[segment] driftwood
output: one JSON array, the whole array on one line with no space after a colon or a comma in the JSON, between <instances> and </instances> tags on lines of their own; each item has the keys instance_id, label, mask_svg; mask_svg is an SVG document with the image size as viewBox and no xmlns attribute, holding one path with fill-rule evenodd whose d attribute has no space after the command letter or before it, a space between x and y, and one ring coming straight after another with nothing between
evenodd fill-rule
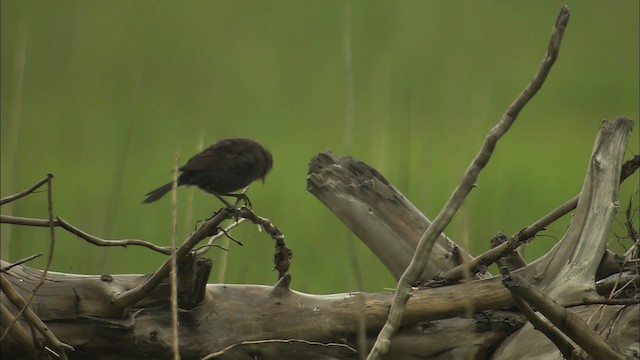
<instances>
[{"instance_id":1,"label":"driftwood","mask_svg":"<svg viewBox=\"0 0 640 360\"><path fill-rule=\"evenodd\" d=\"M351 157L339 158L331 153L319 153L311 160L307 187L373 251L399 282L396 293L352 293L325 295L304 294L291 289L292 277L288 272L292 254L277 226L245 207L222 209L190 235L178 249L162 248L140 239L114 240L99 239L54 216L51 192L52 174L24 192L0 199L0 205L19 200L44 184L48 184L49 219L32 219L0 215L0 223L49 227L51 242L47 265L42 272L19 263L0 262L0 325L2 358L143 359L181 357L187 359L357 359L366 356L390 359L465 359L578 358L612 359L639 358L638 238L628 211L628 230L634 246L622 258L605 248L618 205L619 183L638 169L639 156L621 164L633 122L626 118L603 122L597 137L581 193L513 236L496 236L493 249L475 257L441 233L491 155L497 139L505 133L521 109L540 87L557 55L561 36L568 19L568 9L563 7L550 42L549 51L532 83L514 102L496 128L492 130L453 196L455 206L447 206L432 223L375 169ZM274 286L207 284L211 263L196 246L206 238L221 233L219 224L228 219L245 219L261 226L275 242L274 266L279 278ZM56 226L98 246L143 246L171 257L150 275L112 275L90 276L48 272L53 252ZM517 247L551 222L575 208L575 213L565 236L546 254L528 265L516 255ZM501 276L483 272L484 268L495 261L501 266ZM178 309L179 327L172 328L171 311ZM177 275L177 290L169 280L171 272Z\"/></svg>"},{"instance_id":2,"label":"driftwood","mask_svg":"<svg viewBox=\"0 0 640 360\"><path fill-rule=\"evenodd\" d=\"M372 345L376 332L384 325L393 294L354 293L326 295L303 294L290 289L291 275L284 275L274 287L207 284L203 288L197 274L208 273L210 263L193 256L180 264L179 278L184 285L180 287L180 350L183 358L221 357L225 359L264 358L314 359L354 359L358 357L356 342L359 321L364 318L368 346ZM595 274L605 253L606 238L616 206L622 156L632 124L627 118L612 122L604 122L597 140L578 208L568 232L547 255L515 272L560 304L573 304L569 311L601 330L606 329L608 346L618 354L632 354L638 346L638 305L578 305L586 298L597 301L607 294L597 294ZM165 280L134 304L125 308L115 306L119 297L147 282L151 276L112 275L90 276L49 273L46 282L37 293L30 307L60 341L73 347L75 351L66 351L69 358L168 358L171 353L168 286ZM485 358L498 346L494 359L522 358L524 348L528 357L549 354L549 358L557 358L558 348L527 325L511 336L525 321L519 312L501 310L516 305L514 298L497 277L442 287L415 289L404 316L401 330L394 336L387 359L432 359L447 353L449 358ZM365 164L350 158L339 159L326 152L316 155L311 166L310 187L338 187L346 191L325 192L326 204L342 204L345 198L362 200L362 204L344 213L363 222L360 226L366 229L368 221L379 221L370 209L382 209L381 213L397 213L408 208L394 199L404 199L383 177ZM39 350L33 343L27 322L21 319L14 326L19 331L10 333L2 342L2 355L28 358ZM21 265L6 269L10 264L2 261L2 275L23 298L37 285L41 272ZM410 245L415 239L404 238L386 239L374 235L365 241L389 247ZM16 314L16 309L8 300L3 286L2 299L2 332L6 330L8 312ZM355 197L367 189L369 202ZM469 313L476 314L470 318L459 317ZM339 181L334 177L338 172L342 177ZM629 275L636 283L638 275ZM446 245L452 241L441 237Z\"/></svg>"}]
</instances>

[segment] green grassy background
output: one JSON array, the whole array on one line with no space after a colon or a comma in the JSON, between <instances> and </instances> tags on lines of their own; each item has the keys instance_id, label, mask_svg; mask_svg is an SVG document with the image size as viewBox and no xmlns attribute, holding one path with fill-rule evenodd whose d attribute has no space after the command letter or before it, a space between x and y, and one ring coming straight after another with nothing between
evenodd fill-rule
<instances>
[{"instance_id":1,"label":"green grassy background","mask_svg":"<svg viewBox=\"0 0 640 360\"><path fill-rule=\"evenodd\" d=\"M350 133L346 131L347 75L345 63L346 1L1 1L1 163L2 197L28 187L49 172L54 173L54 212L87 232L106 238L140 238L167 246L171 232L170 199L143 206L143 194L169 180L177 150L183 161L217 139L238 136L254 138L272 150L275 165L265 185L255 184L249 189L255 211L281 227L293 252L293 288L322 293L358 290L348 253L348 241L354 241L365 290L378 291L396 284L374 256L354 238L348 240L346 228L305 189L308 160L318 151L330 149L340 155L350 154L374 166L432 219L447 199L487 133L530 80L542 59L553 24L563 2L463 1L350 1L355 113ZM568 1L572 15L559 58L545 85L500 144L465 205L445 232L476 255L487 248L491 236L499 230L511 235L579 192L600 121L624 114L638 121L638 1ZM59 229L52 270L85 273L151 273L164 259L144 249L97 248ZM273 284L272 262L273 242L253 226L244 225L233 233L246 246L230 246L225 282ZM48 248L47 229L12 227L2 224L2 259L15 260ZM194 227L195 220L207 217L220 205L213 197L182 188L179 193L179 238L184 238ZM46 193L40 192L1 210L5 214L46 218ZM569 219L562 219L524 250L530 260L548 250L563 234ZM624 206L638 185L637 177L625 185L621 200ZM212 282L220 271L221 251L214 249L208 253L215 260ZM638 152L637 128L628 149L627 158ZM623 225L616 221L614 231L623 237ZM42 258L31 265L42 266Z\"/></svg>"}]
</instances>

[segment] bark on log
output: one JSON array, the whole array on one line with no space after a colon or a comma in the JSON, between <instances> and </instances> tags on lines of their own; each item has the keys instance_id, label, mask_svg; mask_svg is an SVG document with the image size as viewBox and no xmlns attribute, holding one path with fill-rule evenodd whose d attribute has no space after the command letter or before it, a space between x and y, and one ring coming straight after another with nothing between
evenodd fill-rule
<instances>
[{"instance_id":1,"label":"bark on log","mask_svg":"<svg viewBox=\"0 0 640 360\"><path fill-rule=\"evenodd\" d=\"M274 343L241 345L226 352L223 359L244 359L257 351L265 358L309 359L321 355L325 359L355 359L358 355L354 351L358 320L365 316L370 343L375 339L375 332L384 324L392 293L352 293L325 295L313 295L292 291L285 283L274 287L246 285L207 285L204 301L194 309L180 311L180 342L183 359L199 358L234 344L250 341L270 339L297 339L335 345L321 346L299 343ZM146 280L147 276L123 275L88 276L49 272L47 281L34 298L32 307L60 340L73 346L77 352L68 354L70 358L165 358L170 356L171 337L167 292L155 292L153 297L121 314L110 305L110 300L120 292L133 288ZM508 291L501 286L498 278L474 283L470 286L458 285L417 291L408 308L406 321L389 358L416 359L413 348L424 352L419 358L426 359L445 350L485 353L522 325L522 318L518 313L498 312L488 324L486 319L464 319L455 317L466 312L469 299L475 302L477 311L502 308L512 304ZM17 265L5 274L16 289L25 295L37 284L41 271ZM2 354L14 356L19 353L17 342L10 338L3 342ZM469 348L459 346L461 337L470 341ZM451 341L440 341L434 348L434 340L450 337ZM446 318L454 318L449 321L435 321ZM10 265L2 260L1 267ZM3 293L2 304L7 302Z\"/></svg>"}]
</instances>

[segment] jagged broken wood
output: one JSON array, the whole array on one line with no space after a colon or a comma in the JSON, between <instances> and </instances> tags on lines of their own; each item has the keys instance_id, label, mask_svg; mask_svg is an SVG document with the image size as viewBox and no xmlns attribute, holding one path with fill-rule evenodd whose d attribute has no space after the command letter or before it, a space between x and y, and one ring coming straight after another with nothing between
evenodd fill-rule
<instances>
[{"instance_id":1,"label":"jagged broken wood","mask_svg":"<svg viewBox=\"0 0 640 360\"><path fill-rule=\"evenodd\" d=\"M361 239L382 262L395 278L399 279L412 258L421 235L431 225L431 221L378 172L367 164L349 156L341 158L330 152L321 152L312 157L307 178L307 189L322 202ZM471 256L442 233L435 244L432 259L423 270L420 280L426 282L442 272L453 268L464 262L471 260Z\"/></svg>"}]
</instances>

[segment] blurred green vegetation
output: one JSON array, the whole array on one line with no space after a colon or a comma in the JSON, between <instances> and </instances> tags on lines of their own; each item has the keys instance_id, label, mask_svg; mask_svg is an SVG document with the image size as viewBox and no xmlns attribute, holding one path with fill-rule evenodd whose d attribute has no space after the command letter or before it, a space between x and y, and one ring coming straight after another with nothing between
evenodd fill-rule
<instances>
[{"instance_id":1,"label":"blurred green vegetation","mask_svg":"<svg viewBox=\"0 0 640 360\"><path fill-rule=\"evenodd\" d=\"M143 194L169 180L177 150L182 162L216 139L238 136L254 138L272 150L275 166L265 185L257 183L249 189L255 211L281 227L293 252L293 288L322 293L359 290L347 250L353 240L365 290L378 291L396 284L379 262L323 205L305 190L308 161L318 151L330 149L340 155L350 154L374 166L432 219L444 204L487 133L530 80L541 60L555 19L563 2L461 1L350 1L355 113L350 137L344 124L347 94L345 56L346 2L338 1L16 1L1 1L1 163L2 197L26 188L49 173L54 173L54 213L93 235L108 238L141 238L166 246L171 236L171 207L169 197L151 205L142 205ZM600 121L626 115L638 121L638 1L567 1L572 15L559 58L541 92L529 104L499 146L461 212L445 232L477 254L486 249L495 231L513 234L579 192ZM97 248L59 229L52 270L85 273L151 273L164 258L144 249ZM233 233L245 246L230 245L225 282L273 284L272 262L273 242L251 225L243 225ZM15 260L48 248L48 230L2 225L2 259ZM220 204L211 196L192 190L179 190L179 238L184 238L193 228L196 220L208 217ZM1 210L26 217L46 218L46 192L40 192ZM568 218L552 226L524 250L528 259L540 256L562 237ZM637 176L626 183L620 196L623 210L638 186ZM637 128L630 143L627 158L638 152ZM624 226L617 220L613 231L624 237ZM208 252L215 262L222 256L219 249ZM220 270L218 261L214 263L213 281ZM41 258L31 265L43 266Z\"/></svg>"}]
</instances>

